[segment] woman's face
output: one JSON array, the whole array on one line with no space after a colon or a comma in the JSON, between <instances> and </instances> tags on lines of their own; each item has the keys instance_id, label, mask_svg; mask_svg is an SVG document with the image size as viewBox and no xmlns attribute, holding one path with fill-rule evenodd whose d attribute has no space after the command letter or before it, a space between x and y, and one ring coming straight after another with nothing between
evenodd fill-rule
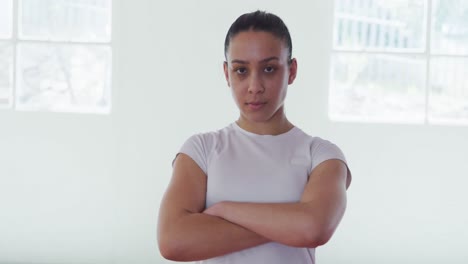
<instances>
[{"instance_id":1,"label":"woman's face","mask_svg":"<svg viewBox=\"0 0 468 264\"><path fill-rule=\"evenodd\" d=\"M229 86L232 90L233 96L240 111L241 116L241 120L251 122L269 122L281 119L284 115L283 106L287 91L288 85L293 83L296 75L297 65L295 58L288 64L288 49L283 41L270 33L262 31L248 31L239 33L232 38L227 51L227 61L224 65L225 76Z\"/></svg>"}]
</instances>

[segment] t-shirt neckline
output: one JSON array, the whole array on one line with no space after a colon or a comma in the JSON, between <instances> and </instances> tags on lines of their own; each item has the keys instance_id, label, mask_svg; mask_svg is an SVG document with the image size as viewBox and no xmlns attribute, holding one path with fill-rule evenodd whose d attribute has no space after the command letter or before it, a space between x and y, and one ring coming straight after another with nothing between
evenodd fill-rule
<instances>
[{"instance_id":1,"label":"t-shirt neckline","mask_svg":"<svg viewBox=\"0 0 468 264\"><path fill-rule=\"evenodd\" d=\"M293 134L298 128L295 126L294 126L289 130L286 132L276 135L267 135L257 134L246 130L240 127L237 123L238 122L233 122L231 125L235 130L240 132L251 137L260 138L273 138L277 139L279 138L286 137Z\"/></svg>"}]
</instances>

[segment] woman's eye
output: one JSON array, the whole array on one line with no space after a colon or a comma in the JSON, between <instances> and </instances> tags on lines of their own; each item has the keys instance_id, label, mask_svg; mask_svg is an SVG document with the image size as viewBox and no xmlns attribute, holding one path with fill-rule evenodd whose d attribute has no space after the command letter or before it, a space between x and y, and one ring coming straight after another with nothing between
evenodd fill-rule
<instances>
[{"instance_id":1,"label":"woman's eye","mask_svg":"<svg viewBox=\"0 0 468 264\"><path fill-rule=\"evenodd\" d=\"M268 73L270 73L274 71L275 69L273 67L269 66L265 68L264 71Z\"/></svg>"},{"instance_id":2,"label":"woman's eye","mask_svg":"<svg viewBox=\"0 0 468 264\"><path fill-rule=\"evenodd\" d=\"M248 71L247 70L246 68L237 68L235 71L236 73L240 74L244 74Z\"/></svg>"}]
</instances>

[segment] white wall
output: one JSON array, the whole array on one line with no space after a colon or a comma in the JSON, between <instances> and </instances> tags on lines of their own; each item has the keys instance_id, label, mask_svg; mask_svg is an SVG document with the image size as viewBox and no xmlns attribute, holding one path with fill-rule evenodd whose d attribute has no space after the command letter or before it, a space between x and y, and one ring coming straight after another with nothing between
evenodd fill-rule
<instances>
[{"instance_id":1,"label":"white wall","mask_svg":"<svg viewBox=\"0 0 468 264\"><path fill-rule=\"evenodd\" d=\"M233 20L242 13L260 8L276 13L284 19L292 33L295 55L299 63L299 77L288 94L287 111L290 119L305 131L334 141L344 150L355 178L349 192L348 210L333 239L326 245L317 250L318 263L467 263L468 255L464 251L468 234L468 215L465 208L468 164L464 154L468 148L468 129L464 127L335 123L328 121L326 111L329 56L331 41L332 1L196 1L114 0L113 27L113 107L111 115L94 115L0 111L0 263L167 263L159 257L155 237L158 206L163 191L170 177L172 158L184 140L193 133L220 128L236 119L236 109L222 75L223 45L225 33Z\"/></svg>"}]
</instances>

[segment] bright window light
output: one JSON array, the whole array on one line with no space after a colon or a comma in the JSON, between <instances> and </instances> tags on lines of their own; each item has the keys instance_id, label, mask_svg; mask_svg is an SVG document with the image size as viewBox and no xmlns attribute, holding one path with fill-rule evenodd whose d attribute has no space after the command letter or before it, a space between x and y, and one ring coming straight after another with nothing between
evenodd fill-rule
<instances>
[{"instance_id":1,"label":"bright window light","mask_svg":"<svg viewBox=\"0 0 468 264\"><path fill-rule=\"evenodd\" d=\"M425 9L425 0L408 0L404 1L400 0L385 1L373 0L336 0L335 12L334 45L335 49L347 50L392 51L420 51L424 49Z\"/></svg>"},{"instance_id":2,"label":"bright window light","mask_svg":"<svg viewBox=\"0 0 468 264\"><path fill-rule=\"evenodd\" d=\"M10 39L12 34L12 19L13 7L12 9L13 4L12 0L0 0L0 39Z\"/></svg>"},{"instance_id":3,"label":"bright window light","mask_svg":"<svg viewBox=\"0 0 468 264\"><path fill-rule=\"evenodd\" d=\"M333 55L332 64L332 75L329 104L332 118L338 120L377 122L423 123L425 116L425 81L424 60L416 57L403 55L338 53Z\"/></svg>"},{"instance_id":4,"label":"bright window light","mask_svg":"<svg viewBox=\"0 0 468 264\"><path fill-rule=\"evenodd\" d=\"M338 121L388 123L441 124L468 124L468 28L468 2L457 0L397 0L393 1L377 0L335 0L333 49L331 57L331 65L329 103L329 115L331 120Z\"/></svg>"},{"instance_id":5,"label":"bright window light","mask_svg":"<svg viewBox=\"0 0 468 264\"><path fill-rule=\"evenodd\" d=\"M12 35L12 27L13 4L12 0L0 0L0 109L11 108L12 104L12 100L13 78L13 50L11 41Z\"/></svg>"},{"instance_id":6,"label":"bright window light","mask_svg":"<svg viewBox=\"0 0 468 264\"><path fill-rule=\"evenodd\" d=\"M24 111L46 111L88 113L109 113L111 109L111 76L112 60L111 37L111 0L24 0L14 1L0 0L0 108L11 108Z\"/></svg>"},{"instance_id":7,"label":"bright window light","mask_svg":"<svg viewBox=\"0 0 468 264\"><path fill-rule=\"evenodd\" d=\"M450 57L436 57L431 60L430 67L430 80L429 101L428 118L431 123L450 124L463 124L468 125L468 58Z\"/></svg>"},{"instance_id":8,"label":"bright window light","mask_svg":"<svg viewBox=\"0 0 468 264\"><path fill-rule=\"evenodd\" d=\"M13 79L13 50L12 43L8 41L0 41L0 108L10 108L12 104L12 91L13 83L12 85Z\"/></svg>"},{"instance_id":9,"label":"bright window light","mask_svg":"<svg viewBox=\"0 0 468 264\"><path fill-rule=\"evenodd\" d=\"M39 1L35 0L21 0L19 7L19 38L33 40L96 42L109 42L111 35L111 4L110 0L43 0Z\"/></svg>"},{"instance_id":10,"label":"bright window light","mask_svg":"<svg viewBox=\"0 0 468 264\"><path fill-rule=\"evenodd\" d=\"M110 48L105 46L53 44L22 43L18 45L16 107L20 110L33 110L70 112L107 113L110 108L110 85L109 81L110 71Z\"/></svg>"}]
</instances>

